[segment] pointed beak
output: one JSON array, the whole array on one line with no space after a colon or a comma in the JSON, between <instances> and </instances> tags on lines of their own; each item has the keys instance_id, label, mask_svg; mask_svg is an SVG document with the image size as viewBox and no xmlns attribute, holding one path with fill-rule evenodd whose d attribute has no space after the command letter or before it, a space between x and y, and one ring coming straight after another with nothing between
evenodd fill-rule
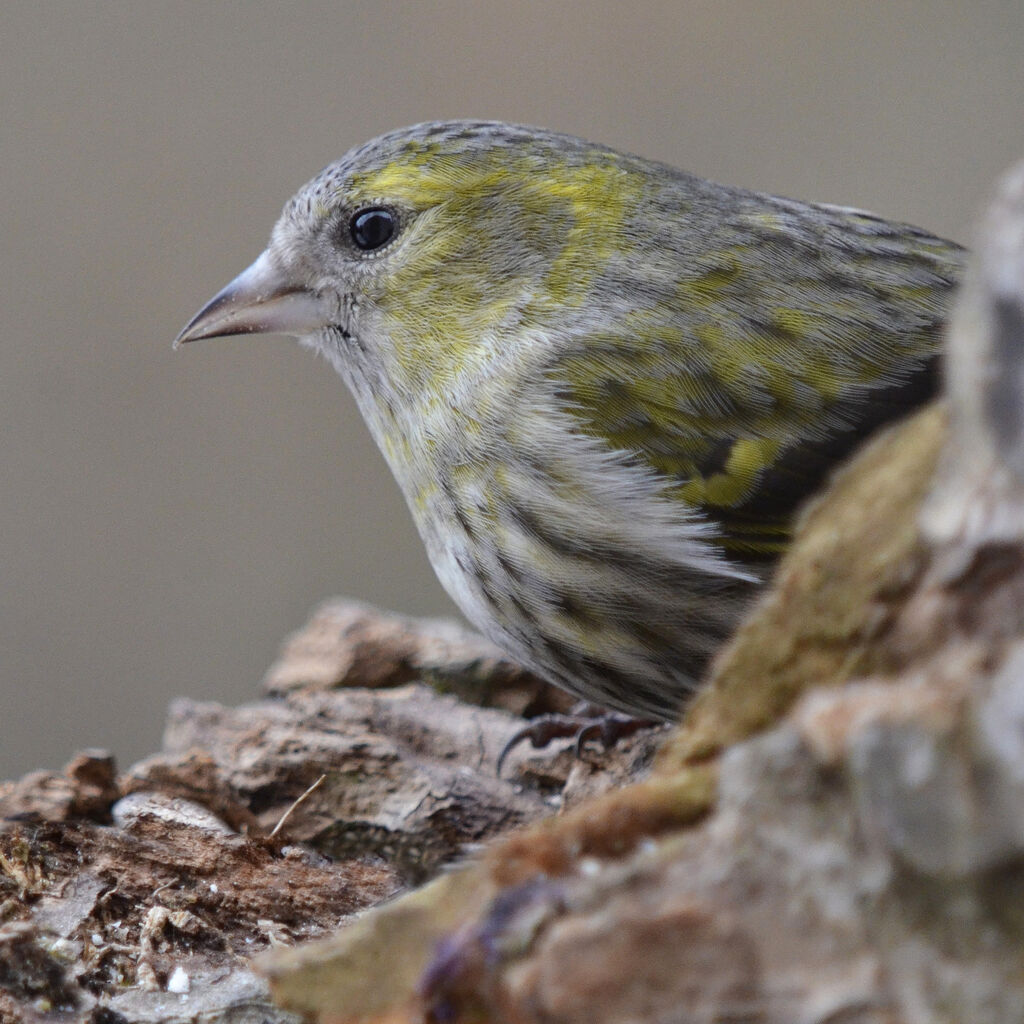
<instances>
[{"instance_id":1,"label":"pointed beak","mask_svg":"<svg viewBox=\"0 0 1024 1024\"><path fill-rule=\"evenodd\" d=\"M174 346L205 339L252 333L280 333L300 337L310 334L324 326L328 319L323 300L313 292L289 279L265 251L256 261L216 295L198 312L176 338Z\"/></svg>"}]
</instances>

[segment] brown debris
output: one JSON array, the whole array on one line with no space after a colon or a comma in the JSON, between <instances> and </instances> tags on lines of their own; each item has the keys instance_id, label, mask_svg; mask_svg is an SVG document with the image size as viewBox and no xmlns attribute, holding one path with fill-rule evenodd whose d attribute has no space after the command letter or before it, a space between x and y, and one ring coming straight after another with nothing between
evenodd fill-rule
<instances>
[{"instance_id":1,"label":"brown debris","mask_svg":"<svg viewBox=\"0 0 1024 1024\"><path fill-rule=\"evenodd\" d=\"M16 782L0 782L0 806L8 817L40 818L52 821L69 820L83 817L102 822L110 820L109 809L120 794L115 778L116 772L114 758L109 752L100 750L86 750L75 756L62 772L40 771L31 773Z\"/></svg>"},{"instance_id":2,"label":"brown debris","mask_svg":"<svg viewBox=\"0 0 1024 1024\"><path fill-rule=\"evenodd\" d=\"M56 1011L72 1012L78 1009L80 1001L74 985L68 980L66 964L61 957L49 951L44 937L32 922L20 921L0 926L0 1022L20 1020L25 1009L34 1016Z\"/></svg>"},{"instance_id":3,"label":"brown debris","mask_svg":"<svg viewBox=\"0 0 1024 1024\"><path fill-rule=\"evenodd\" d=\"M0 902L8 917L5 945L0 945L7 981L0 966L0 987L13 999L27 998L32 978L48 980L47 1000L54 1004L53 979L61 977L61 1000L79 1008L115 1007L121 991L150 980L160 992L178 967L196 961L205 972L236 970L250 954L270 944L263 921L271 922L291 941L326 934L351 914L398 891L401 881L386 865L355 861L333 863L297 847L278 851L236 833L205 808L160 792L136 793L113 805L114 828L89 819L10 821L0 829Z\"/></svg>"},{"instance_id":4,"label":"brown debris","mask_svg":"<svg viewBox=\"0 0 1024 1024\"><path fill-rule=\"evenodd\" d=\"M589 750L578 760L565 742L546 752L516 750L499 779L495 758L523 721L497 709L473 706L415 683L381 689L358 688L350 667L342 691L310 685L240 709L179 699L171 707L163 750L117 777L113 756L98 750L78 755L63 772L39 772L0 786L0 1024L62 1005L67 1018L92 1022L157 1021L198 1018L213 1022L251 1013L263 1021L285 1020L268 1002L267 984L247 967L251 955L333 933L353 915L435 875L494 836L649 773L661 731L639 733L614 751ZM498 692L515 678L506 668L481 661L484 644L458 646L448 631L431 648L427 626L356 606L349 620L360 622L350 665L367 667L367 636L395 636L396 621L418 638L415 658L406 642L393 660L428 664L442 677L446 650L455 660L447 676L495 669ZM332 615L342 614L343 602L332 602Z\"/></svg>"}]
</instances>

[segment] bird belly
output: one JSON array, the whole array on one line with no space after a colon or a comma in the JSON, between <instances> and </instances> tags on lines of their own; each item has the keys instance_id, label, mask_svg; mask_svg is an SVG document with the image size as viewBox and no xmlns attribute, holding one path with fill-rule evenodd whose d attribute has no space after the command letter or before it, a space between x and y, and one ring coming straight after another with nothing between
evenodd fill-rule
<instances>
[{"instance_id":1,"label":"bird belly","mask_svg":"<svg viewBox=\"0 0 1024 1024\"><path fill-rule=\"evenodd\" d=\"M709 527L693 512L666 496L659 480L597 450L591 440L561 431L552 446L530 445L528 454L510 449L447 465L410 494L410 504L437 576L468 619L511 656L551 682L588 701L636 715L672 719L696 685L711 655L725 641L756 586L755 578L725 562L709 540Z\"/></svg>"}]
</instances>

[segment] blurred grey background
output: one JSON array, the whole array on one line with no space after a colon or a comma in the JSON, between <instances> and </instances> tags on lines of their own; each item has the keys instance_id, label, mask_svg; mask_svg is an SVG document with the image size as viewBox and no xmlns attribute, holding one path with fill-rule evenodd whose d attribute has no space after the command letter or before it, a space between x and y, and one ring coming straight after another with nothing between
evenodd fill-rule
<instances>
[{"instance_id":1,"label":"blurred grey background","mask_svg":"<svg viewBox=\"0 0 1024 1024\"><path fill-rule=\"evenodd\" d=\"M166 701L177 694L236 703L251 697L280 640L321 598L341 592L416 614L453 611L427 565L402 501L341 383L324 364L282 339L235 339L171 351L171 339L196 309L260 251L281 205L301 183L349 147L392 127L437 117L486 116L546 125L672 162L705 176L789 195L863 206L964 240L995 175L1024 153L1024 4L1019 0L894 0L841 5L807 0L725 0L360 3L8 2L0 11L0 778L64 762L77 746L109 745L124 764L157 748Z\"/></svg>"}]
</instances>

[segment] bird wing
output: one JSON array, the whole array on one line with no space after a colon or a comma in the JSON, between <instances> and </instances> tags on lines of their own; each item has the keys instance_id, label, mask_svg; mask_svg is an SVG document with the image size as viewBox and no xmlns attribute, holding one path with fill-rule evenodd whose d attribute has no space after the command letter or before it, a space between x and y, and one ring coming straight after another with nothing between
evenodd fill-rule
<instances>
[{"instance_id":1,"label":"bird wing","mask_svg":"<svg viewBox=\"0 0 1024 1024\"><path fill-rule=\"evenodd\" d=\"M938 338L962 257L960 248L913 229L857 213L823 208L840 220L840 230L815 242L790 232L767 233L755 254L745 245L688 257L686 270L652 303L634 305L614 321L614 329L586 329L560 351L548 369L559 398L582 431L660 474L673 497L701 510L719 526L718 542L737 560L753 562L769 560L785 547L795 506L819 487L826 472L872 431L925 402L936 391ZM870 225L871 246L851 242L840 218L860 217Z\"/></svg>"}]
</instances>

